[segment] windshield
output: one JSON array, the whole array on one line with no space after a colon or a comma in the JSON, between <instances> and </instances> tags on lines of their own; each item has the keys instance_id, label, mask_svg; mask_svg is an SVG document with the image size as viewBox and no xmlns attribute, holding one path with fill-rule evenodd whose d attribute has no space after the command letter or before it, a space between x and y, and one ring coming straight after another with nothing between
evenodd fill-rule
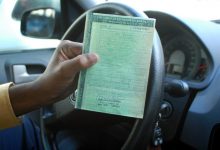
<instances>
[{"instance_id":1,"label":"windshield","mask_svg":"<svg viewBox=\"0 0 220 150\"><path fill-rule=\"evenodd\" d=\"M107 0L106 1L111 2L121 2L126 3L132 6L134 6L144 11L148 10L152 10L163 11L176 15L189 18L196 18L204 20L219 20L220 18L220 11L219 7L220 5L220 1L218 0L141 0L137 1L131 0ZM103 2L105 1L105 0L97 0L98 3Z\"/></svg>"},{"instance_id":2,"label":"windshield","mask_svg":"<svg viewBox=\"0 0 220 150\"><path fill-rule=\"evenodd\" d=\"M87 1L75 0L78 2L87 3L88 7L92 7L96 4L107 2L115 1L117 2L126 3L143 11L150 10L154 10L166 12L170 13L174 15L177 15L189 18L196 18L208 20L215 20L216 22L220 22L220 9L218 8L220 5L220 0L136 0L138 1L130 0L85 0ZM53 47L60 41L56 40L49 40L45 42L47 40L28 38L21 35L20 30L20 21L14 16L12 19L12 14L15 4L17 0L0 0L0 27L1 25L0 31L1 35L0 40L1 45L0 46L0 51L4 50L23 49L39 48L48 44L48 47ZM52 2L56 2L60 0L55 0ZM26 0L19 0L22 1L28 1ZM9 43L13 42L13 44Z\"/></svg>"}]
</instances>

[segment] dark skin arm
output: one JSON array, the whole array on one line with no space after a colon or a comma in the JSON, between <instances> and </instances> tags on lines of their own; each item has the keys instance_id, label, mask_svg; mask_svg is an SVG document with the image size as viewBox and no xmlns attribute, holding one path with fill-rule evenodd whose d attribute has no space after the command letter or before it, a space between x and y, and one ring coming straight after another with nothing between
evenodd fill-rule
<instances>
[{"instance_id":1,"label":"dark skin arm","mask_svg":"<svg viewBox=\"0 0 220 150\"><path fill-rule=\"evenodd\" d=\"M74 88L74 80L76 75L80 70L88 68L95 64L99 57L95 54L81 54L82 44L69 41L62 41L55 51L45 71L41 76L41 77L36 80L32 82L27 83L13 86L9 88L9 94L12 106L15 113L18 116L36 109L43 106L50 104L63 99L69 95L74 91L73 86Z\"/></svg>"}]
</instances>

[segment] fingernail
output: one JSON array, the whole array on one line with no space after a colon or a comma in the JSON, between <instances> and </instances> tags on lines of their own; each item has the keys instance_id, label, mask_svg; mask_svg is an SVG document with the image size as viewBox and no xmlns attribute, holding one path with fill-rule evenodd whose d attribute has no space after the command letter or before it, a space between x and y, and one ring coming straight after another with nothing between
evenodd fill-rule
<instances>
[{"instance_id":1,"label":"fingernail","mask_svg":"<svg viewBox=\"0 0 220 150\"><path fill-rule=\"evenodd\" d=\"M95 53L89 53L87 56L90 61L92 61L93 64L97 62L99 60L99 56Z\"/></svg>"}]
</instances>

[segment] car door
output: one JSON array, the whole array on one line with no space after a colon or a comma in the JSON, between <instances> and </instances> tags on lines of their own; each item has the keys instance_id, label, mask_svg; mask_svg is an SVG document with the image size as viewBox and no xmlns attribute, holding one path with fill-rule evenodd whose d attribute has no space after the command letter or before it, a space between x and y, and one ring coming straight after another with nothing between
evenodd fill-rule
<instances>
[{"instance_id":1,"label":"car door","mask_svg":"<svg viewBox=\"0 0 220 150\"><path fill-rule=\"evenodd\" d=\"M0 3L0 44L0 84L11 82L18 84L32 81L39 77L44 71L53 52L56 47L59 43L59 39L38 39L22 36L20 29L20 21L19 14L17 11L15 16L11 14L16 10L22 10L25 5L25 1L7 0L2 0ZM18 2L24 2L23 5L18 5L17 6Z\"/></svg>"}]
</instances>

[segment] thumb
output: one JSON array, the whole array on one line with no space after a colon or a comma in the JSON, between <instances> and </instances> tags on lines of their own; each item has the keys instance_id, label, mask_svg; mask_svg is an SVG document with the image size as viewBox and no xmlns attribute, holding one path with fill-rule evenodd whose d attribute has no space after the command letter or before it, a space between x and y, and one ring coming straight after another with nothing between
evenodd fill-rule
<instances>
[{"instance_id":1,"label":"thumb","mask_svg":"<svg viewBox=\"0 0 220 150\"><path fill-rule=\"evenodd\" d=\"M76 57L67 61L66 62L66 69L71 70L73 70L75 73L83 69L89 68L90 67L95 64L98 60L99 58L97 54L93 53L87 53L89 54L85 54L79 55Z\"/></svg>"}]
</instances>

